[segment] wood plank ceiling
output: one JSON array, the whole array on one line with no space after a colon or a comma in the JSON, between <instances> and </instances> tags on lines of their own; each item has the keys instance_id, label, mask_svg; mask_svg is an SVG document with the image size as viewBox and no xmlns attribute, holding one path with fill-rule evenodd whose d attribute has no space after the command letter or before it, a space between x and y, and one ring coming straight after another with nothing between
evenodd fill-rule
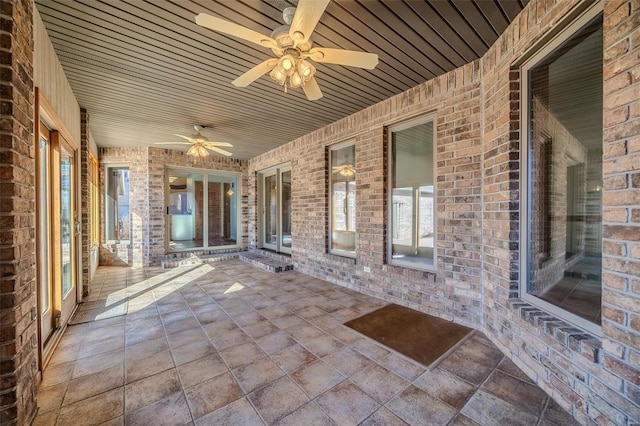
<instances>
[{"instance_id":1,"label":"wood plank ceiling","mask_svg":"<svg viewBox=\"0 0 640 426\"><path fill-rule=\"evenodd\" d=\"M209 126L203 133L212 140L232 143L233 158L249 159L482 56L529 0L441 0L429 1L407 0L334 0L329 4L311 39L317 46L365 51L379 54L380 63L373 71L316 63L318 82L325 96L317 101L308 101L300 89L292 89L286 94L267 74L246 88L235 88L230 82L255 65L273 56L271 50L195 25L194 16L202 12L234 22L266 35L283 23L282 9L296 4L298 0L171 0L36 0L36 5L78 101L90 114L92 135L99 146L152 146L155 142L180 140L174 134L192 134L194 124ZM186 150L184 146L162 145L166 148Z\"/></svg>"}]
</instances>

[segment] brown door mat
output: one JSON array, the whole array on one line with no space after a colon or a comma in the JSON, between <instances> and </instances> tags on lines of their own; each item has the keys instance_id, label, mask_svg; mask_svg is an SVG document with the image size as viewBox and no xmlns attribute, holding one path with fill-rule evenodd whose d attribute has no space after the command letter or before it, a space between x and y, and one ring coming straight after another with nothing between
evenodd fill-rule
<instances>
[{"instance_id":1,"label":"brown door mat","mask_svg":"<svg viewBox=\"0 0 640 426\"><path fill-rule=\"evenodd\" d=\"M399 305L391 304L348 322L345 325L359 332L428 367L439 359L471 333L473 329L429 315Z\"/></svg>"}]
</instances>

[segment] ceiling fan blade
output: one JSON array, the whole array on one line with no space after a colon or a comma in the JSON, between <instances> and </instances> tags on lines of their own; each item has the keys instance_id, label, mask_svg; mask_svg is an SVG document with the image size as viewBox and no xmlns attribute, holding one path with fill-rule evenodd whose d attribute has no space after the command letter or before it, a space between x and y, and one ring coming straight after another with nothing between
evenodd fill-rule
<instances>
[{"instance_id":1,"label":"ceiling fan blade","mask_svg":"<svg viewBox=\"0 0 640 426\"><path fill-rule=\"evenodd\" d=\"M215 146L219 147L221 146L228 147L232 147L234 146L230 143L226 142L217 142L209 141L202 144L206 146L206 147L211 146Z\"/></svg>"},{"instance_id":2,"label":"ceiling fan blade","mask_svg":"<svg viewBox=\"0 0 640 426\"><path fill-rule=\"evenodd\" d=\"M210 150L217 152L225 156L232 156L232 153L228 151L224 150L220 148L214 147L209 147Z\"/></svg>"},{"instance_id":3,"label":"ceiling fan blade","mask_svg":"<svg viewBox=\"0 0 640 426\"><path fill-rule=\"evenodd\" d=\"M196 143L195 142L192 137L182 135L178 134L176 134L174 135L185 139L192 143Z\"/></svg>"},{"instance_id":4,"label":"ceiling fan blade","mask_svg":"<svg viewBox=\"0 0 640 426\"><path fill-rule=\"evenodd\" d=\"M196 23L199 25L215 31L220 32L266 47L270 47L277 46L277 43L271 37L264 35L245 27L204 13L200 13L195 18Z\"/></svg>"},{"instance_id":5,"label":"ceiling fan blade","mask_svg":"<svg viewBox=\"0 0 640 426\"><path fill-rule=\"evenodd\" d=\"M277 59L272 58L264 61L243 74L234 80L234 81L231 83L237 87L245 87L252 83L263 75L271 71L277 63Z\"/></svg>"},{"instance_id":6,"label":"ceiling fan blade","mask_svg":"<svg viewBox=\"0 0 640 426\"><path fill-rule=\"evenodd\" d=\"M174 142L156 142L153 144L170 144L175 145L182 144L189 145L193 144L189 142L176 141Z\"/></svg>"},{"instance_id":7,"label":"ceiling fan blade","mask_svg":"<svg viewBox=\"0 0 640 426\"><path fill-rule=\"evenodd\" d=\"M364 52L339 49L325 48L312 48L309 52L308 57L319 63L329 63L368 69L374 69L378 63L378 55L376 54Z\"/></svg>"},{"instance_id":8,"label":"ceiling fan blade","mask_svg":"<svg viewBox=\"0 0 640 426\"><path fill-rule=\"evenodd\" d=\"M331 0L300 0L298 3L295 14L291 23L289 34L296 43L303 43L307 42L330 1Z\"/></svg>"},{"instance_id":9,"label":"ceiling fan blade","mask_svg":"<svg viewBox=\"0 0 640 426\"><path fill-rule=\"evenodd\" d=\"M302 87L309 101L310 100L316 100L320 99L323 95L315 78L316 77L312 77L309 81L305 83Z\"/></svg>"}]
</instances>

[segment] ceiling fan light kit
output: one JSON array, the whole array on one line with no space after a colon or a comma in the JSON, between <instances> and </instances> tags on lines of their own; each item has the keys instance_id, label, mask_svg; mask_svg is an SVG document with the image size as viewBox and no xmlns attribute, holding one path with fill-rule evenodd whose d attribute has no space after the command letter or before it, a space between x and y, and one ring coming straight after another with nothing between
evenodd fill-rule
<instances>
[{"instance_id":1,"label":"ceiling fan light kit","mask_svg":"<svg viewBox=\"0 0 640 426\"><path fill-rule=\"evenodd\" d=\"M267 74L287 91L287 87L302 88L309 100L317 100L323 96L315 78L316 68L307 59L318 62L342 65L373 70L378 62L378 56L371 53L319 47L312 48L310 37L330 0L299 0L297 8L289 7L283 11L283 17L286 24L275 29L269 37L237 24L203 13L196 16L195 20L198 25L242 39L272 50L276 57L264 61L231 82L238 87L245 87L252 83L263 75Z\"/></svg>"},{"instance_id":2,"label":"ceiling fan light kit","mask_svg":"<svg viewBox=\"0 0 640 426\"><path fill-rule=\"evenodd\" d=\"M196 125L194 126L195 132L192 136L185 136L177 134L175 135L187 140L187 142L179 141L181 142L156 142L156 144L162 144L175 145L179 144L190 145L186 155L194 157L194 161L199 158L205 158L210 155L209 151L213 151L225 156L231 156L232 153L219 147L233 147L232 143L224 142L217 142L211 141L200 133L204 127Z\"/></svg>"}]
</instances>

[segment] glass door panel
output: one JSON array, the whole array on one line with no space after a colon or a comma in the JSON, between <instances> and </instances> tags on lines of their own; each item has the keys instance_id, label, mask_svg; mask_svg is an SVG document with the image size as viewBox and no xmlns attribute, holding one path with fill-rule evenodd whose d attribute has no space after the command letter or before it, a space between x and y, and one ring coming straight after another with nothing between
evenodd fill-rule
<instances>
[{"instance_id":1,"label":"glass door panel","mask_svg":"<svg viewBox=\"0 0 640 426\"><path fill-rule=\"evenodd\" d=\"M60 199L61 215L60 219L61 245L61 259L62 289L63 298L65 297L73 287L73 232L74 219L73 216L72 156L63 149L61 154L60 175Z\"/></svg>"},{"instance_id":2,"label":"glass door panel","mask_svg":"<svg viewBox=\"0 0 640 426\"><path fill-rule=\"evenodd\" d=\"M41 123L40 137L37 155L37 206L36 210L37 216L37 224L38 274L40 298L41 328L42 340L46 340L53 330L52 287L51 271L50 232L50 193L51 189L50 174L50 131Z\"/></svg>"},{"instance_id":3,"label":"glass door panel","mask_svg":"<svg viewBox=\"0 0 640 426\"><path fill-rule=\"evenodd\" d=\"M289 253L291 252L291 177L291 171L289 170L281 173L281 203L280 207L281 215L281 236L280 247L281 251Z\"/></svg>"},{"instance_id":4,"label":"glass door panel","mask_svg":"<svg viewBox=\"0 0 640 426\"><path fill-rule=\"evenodd\" d=\"M263 246L277 251L277 177L275 174L270 176L265 176L263 188L264 188L263 205L264 229Z\"/></svg>"}]
</instances>

